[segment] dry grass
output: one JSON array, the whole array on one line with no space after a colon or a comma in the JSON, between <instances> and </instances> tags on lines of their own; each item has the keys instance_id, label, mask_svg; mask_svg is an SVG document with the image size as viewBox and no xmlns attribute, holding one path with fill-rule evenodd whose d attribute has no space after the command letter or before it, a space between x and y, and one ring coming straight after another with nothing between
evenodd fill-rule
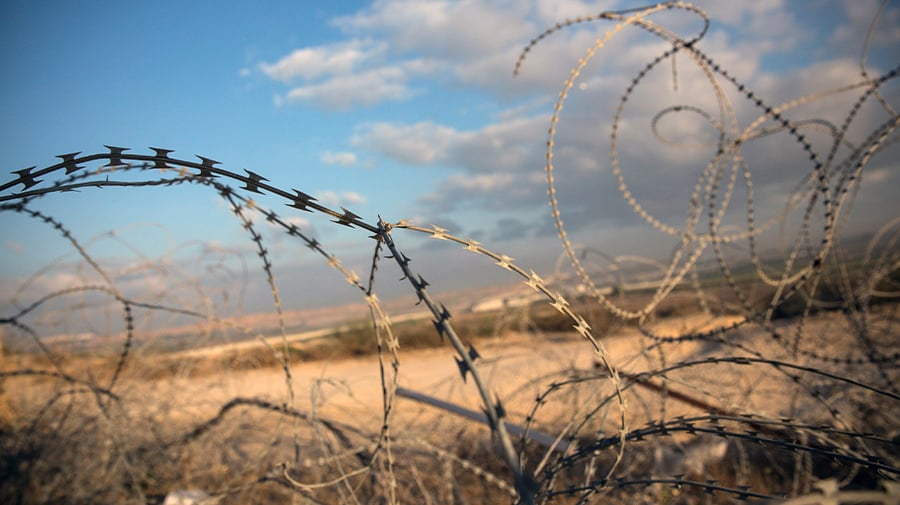
<instances>
[{"instance_id":1,"label":"dry grass","mask_svg":"<svg viewBox=\"0 0 900 505\"><path fill-rule=\"evenodd\" d=\"M897 114L880 91L899 74L861 75L843 123L849 129L867 102L889 118L858 139L827 127L821 142L832 141L835 155L825 162L804 134L812 121L794 119L795 106L830 99L828 94L801 96L782 106L767 103L699 49L699 45L661 28L655 17L675 9L707 23L707 14L688 4L668 3L641 10L603 13L561 23L532 40L515 67L518 71L534 43L577 23L614 23L607 36L634 29L664 41L665 51L632 78L610 120L611 167L625 205L655 233L668 234L676 244L668 265L645 257L631 273L636 256L605 257L607 270L594 272L585 266L587 250L577 250L564 226L553 162L561 111L576 80L602 45L574 64L555 105L546 142L546 179L551 213L570 267L554 283L473 239L456 236L438 226L367 221L347 209L333 210L300 191L277 188L256 172L226 170L208 158L174 159L165 148L145 156L107 145L108 153L63 155L55 166L19 170L0 189L0 209L57 231L81 260L66 273L74 284L46 292L29 279L0 320L8 347L0 367L0 503L158 503L173 489L204 489L219 503L637 503L728 503L808 495L818 479L833 479L833 488L875 490L881 480L900 480L900 417L898 316L900 220L893 216L863 241L844 228L865 168L896 142ZM34 201L106 187L163 188L189 184L218 194L245 233L273 304L271 313L240 319L231 305L217 306L203 275L154 275L165 269L145 258L126 267L94 257L62 219L40 210ZM708 121L721 134L685 203L683 230L655 220L628 189L619 157L620 127L647 75L676 55L718 95L716 112L679 103L661 112L650 126L655 136L659 116L695 112L706 118L731 116L744 101L761 115L747 126ZM284 308L268 246L272 234L314 254L357 292L369 319L345 322L314 341L288 332L304 323ZM505 271L529 294L490 313L447 310L393 238L405 234L433 239ZM742 173L744 147L769 136L782 136L811 161L793 192L784 196L785 213L757 224L751 166ZM361 277L313 237L273 210L286 207L371 238L371 262ZM395 318L373 287L389 260L398 270L423 318ZM798 226L780 253L764 257L759 239L781 225ZM151 327L157 318L203 328L190 338ZM204 250L200 272L229 271L228 258ZM401 386L450 404L438 410L403 397ZM75 339L67 329L70 318L96 330L93 338ZM132 292L145 279L163 286L151 296ZM739 231L726 222L735 215L746 221Z\"/></svg>"},{"instance_id":2,"label":"dry grass","mask_svg":"<svg viewBox=\"0 0 900 505\"><path fill-rule=\"evenodd\" d=\"M393 480L401 503L502 503L510 500L509 473L493 448L486 428L402 399L394 406L391 477L374 469L384 464L374 452L381 401L375 356L360 356L336 343L327 361L293 360L293 384L301 398L292 410L284 411L285 385L279 362L263 347L234 356L182 361L152 353L132 356L112 396L47 376L19 377L11 396L16 418L4 427L2 471L8 477L0 493L6 503L152 503L174 489L204 489L221 497L223 503L278 503L304 495L315 503L345 503L349 496L383 496ZM777 494L808 487L814 475L846 476L848 486L871 487L878 484L874 475L821 455L806 459L789 450L740 439L727 440L727 456L704 466L676 462L662 474L661 447L673 454L689 454L697 440L712 441L676 433L667 439L654 436L631 441L617 477L623 483L602 493L610 503L703 502L730 503L727 493L712 499L702 488L641 483L650 476L667 477L674 473L699 483L714 480L722 487L751 486L755 493ZM595 373L589 352L573 360L584 344L575 334L508 333L474 340L481 351L493 358L482 367L506 405L511 420L524 420L536 394L551 384L582 377L590 380L561 389L532 415L536 428L549 433L564 433L574 413L608 394L608 384ZM702 385L711 377L703 367L690 367L669 373L669 387L728 408L738 408L774 419L790 415L829 423L829 413L796 395L790 379L767 367L723 363L715 365L716 385ZM454 377L458 373L440 349L409 351L402 383L477 409ZM112 358L68 357L52 366L45 357L9 356L6 370L64 370L69 378L100 386L116 367ZM660 392L633 385L625 395L631 408L628 425L637 430L649 420L702 415L705 411L671 398L660 405ZM894 413L863 408L877 399L851 391L828 393L854 430L898 435ZM640 331L631 325L605 341L620 368L635 373L659 369L656 360L645 353ZM616 453L605 449L592 464L570 456L557 461L554 490L578 485L590 467L596 473L612 466ZM722 356L723 345L689 341L670 345L665 352L670 363ZM688 335L706 318L698 312L658 319L654 331ZM598 415L591 429L582 429L577 442L582 448L598 442L593 434L616 429L614 419ZM347 475L347 483L304 491L289 484L280 467L291 461L289 476L299 482L329 482L334 476ZM781 351L763 331L741 343L775 359ZM839 333L826 350L837 355L853 353L853 341ZM834 327L840 316L825 314L806 321L812 329ZM528 446L522 456L534 464L544 456L540 446ZM876 316L892 322L899 307L882 305ZM855 370L857 380L878 380ZM879 342L887 351L897 342Z\"/></svg>"}]
</instances>

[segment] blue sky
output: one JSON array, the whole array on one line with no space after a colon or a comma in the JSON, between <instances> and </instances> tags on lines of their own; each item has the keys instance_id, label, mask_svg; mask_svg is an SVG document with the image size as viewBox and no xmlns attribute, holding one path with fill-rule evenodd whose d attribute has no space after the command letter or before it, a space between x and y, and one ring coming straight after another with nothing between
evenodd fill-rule
<instances>
[{"instance_id":1,"label":"blue sky","mask_svg":"<svg viewBox=\"0 0 900 505\"><path fill-rule=\"evenodd\" d=\"M578 26L550 36L531 52L518 79L511 74L518 54L528 41L562 19L636 5L632 3L525 0L442 2L305 2L283 1L237 2L80 2L7 0L0 7L0 63L4 76L0 90L0 164L8 171L53 164L57 154L102 152L104 143L149 153L148 146L168 148L187 160L197 153L217 160L233 171L252 169L280 187L300 189L332 207L343 205L373 223L379 214L389 221L407 218L424 225L435 223L520 260L523 267L549 274L560 252L546 200L544 150L553 104L569 72L593 41L614 25L606 21ZM819 90L858 82L862 42L879 2L699 1L712 17L711 31L698 46L773 105ZM665 258L676 242L641 221L623 199L609 167L609 121L632 76L668 46L633 28L605 47L585 71L562 114L556 153L561 210L575 240L610 253ZM255 273L252 245L216 195L203 187L166 190L104 190L46 197L33 204L64 222L85 242L95 237L91 252L112 262L148 261L182 249L188 257L212 245L246 255ZM714 108L710 91L687 58L679 58L678 90L673 90L671 64L663 64L630 103L619 143L629 187L648 211L673 226L683 220L691 190L710 153L658 146L645 127L655 113L676 102ZM70 247L23 216L1 213L4 294L51 261L78 262ZM764 140L748 149L760 221L776 214L809 168L791 141ZM868 184L852 212L859 229L874 229L898 215L896 148L878 155L867 170ZM421 255L426 276L453 288L495 280L502 272L484 271L451 253L409 235L398 237ZM290 217L363 274L372 249L364 234L330 225L327 220L299 213ZM319 259L272 235L272 253L286 278L321 285L331 275ZM896 65L900 38L897 5L889 4L875 33L867 66L876 75ZM826 117L839 125L858 91L797 108L794 119ZM849 132L856 143L888 116L875 106L866 108ZM701 26L696 16L668 12L655 19L686 35ZM761 112L733 93L737 119L744 128ZM320 289L309 303L320 304L357 296L352 292ZM687 118L673 131L707 141L712 137ZM746 209L734 208L734 226L746 221ZM898 97L894 82L884 92L889 101ZM110 229L121 241L101 238ZM52 287L72 281L63 275ZM282 201L270 205L286 214Z\"/></svg>"}]
</instances>

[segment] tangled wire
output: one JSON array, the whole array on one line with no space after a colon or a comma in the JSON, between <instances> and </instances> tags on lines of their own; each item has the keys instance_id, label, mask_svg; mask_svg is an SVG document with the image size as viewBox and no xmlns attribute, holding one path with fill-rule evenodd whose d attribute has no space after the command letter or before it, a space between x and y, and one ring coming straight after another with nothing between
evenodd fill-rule
<instances>
[{"instance_id":1,"label":"tangled wire","mask_svg":"<svg viewBox=\"0 0 900 505\"><path fill-rule=\"evenodd\" d=\"M860 74L843 86L775 104L767 102L698 47L711 22L702 9L677 1L649 7L576 18L544 31L525 48L514 70L518 73L534 45L576 24L612 25L579 60L564 83L550 121L545 170L550 209L565 255L552 282L472 239L457 236L436 225L366 220L346 208L332 209L301 190L278 188L258 173L229 171L211 158L179 159L161 147L141 155L113 145L96 154L66 153L52 166L19 170L0 189L0 211L20 215L59 234L81 258L71 285L38 292L45 269L26 282L9 304L16 309L0 318L7 342L26 342L2 359L1 497L8 503L159 501L174 488L204 488L219 500L266 502L291 498L302 503L495 502L503 498L521 503L685 500L770 500L794 496L792 503L849 502L864 493L873 502L895 503L900 465L900 392L897 387L900 216L892 216L856 250L845 225L872 160L891 155L900 119L884 90L897 78L898 66L877 75L862 60ZM95 257L62 217L39 209L40 202L79 190L78 199L102 188L169 188L188 185L207 188L221 197L250 239L270 290L278 329L274 340L212 309L211 295L197 282L199 305L173 294L133 294L129 282L141 274ZM634 256L614 257L572 242L564 222L555 161L563 107L589 63L616 37L629 30L644 31L668 45L630 81L609 122L610 167L624 202L651 230L671 236L677 244L666 263ZM381 408L376 420L357 421L301 407L295 379L297 354L261 220L283 237L309 249L358 291L368 310L367 343L377 355ZM518 383L504 377L503 359L475 346L411 261L399 238L406 232L457 245L519 278L541 302L526 305L521 317L552 316L578 340L570 362L590 351L590 366L563 364ZM633 193L620 152L629 104L653 72L670 63L677 84L676 57L693 65L711 88L715 111L680 102L657 112L650 126L659 143L686 148L687 144L666 134L664 124L682 117L698 118L716 133L703 146L712 149L686 199L683 226L669 224ZM403 340L375 286L383 260L391 260L430 319L434 341L451 345L462 383L470 384L482 412L457 409L488 427L489 435L447 417L399 412L398 398L415 394L399 386ZM221 374L248 374L240 362L223 361L201 380L190 374L202 361L189 361L181 348L153 349L163 338L144 331L154 317L185 318L202 327L207 343L254 341L256 365L276 366L284 384L280 397L213 395ZM753 169L744 155L749 146L769 137L793 142L809 161L804 173L775 216L758 221ZM367 276L361 277L292 219L302 211L371 237L373 253ZM66 352L42 328L61 317L87 319L90 311L114 321L103 342L115 348L112 358ZM800 116L800 107L840 96L855 97L840 123ZM690 38L679 35L656 20L669 11L683 11L702 19L702 29ZM761 246L762 234L792 223L799 229L775 260ZM204 250L206 274L237 280L228 252ZM850 134L865 107L878 109L881 122L860 139ZM281 214L260 202L264 197L289 206L292 214ZM737 102L753 105L756 117L741 121ZM744 220L739 228L725 218L739 207ZM683 315L681 331L661 323ZM140 269L174 268L148 261ZM175 392L203 391L185 400Z\"/></svg>"}]
</instances>

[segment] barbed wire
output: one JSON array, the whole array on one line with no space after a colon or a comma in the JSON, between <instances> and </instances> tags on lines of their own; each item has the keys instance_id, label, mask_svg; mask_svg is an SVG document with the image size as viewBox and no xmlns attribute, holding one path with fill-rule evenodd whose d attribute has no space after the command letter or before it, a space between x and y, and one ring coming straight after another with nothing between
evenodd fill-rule
<instances>
[{"instance_id":1,"label":"barbed wire","mask_svg":"<svg viewBox=\"0 0 900 505\"><path fill-rule=\"evenodd\" d=\"M840 239L870 160L896 143L900 119L883 89L896 79L900 66L875 75L862 58L859 76L846 85L772 105L697 47L713 21L700 8L684 2L668 3L565 20L539 35L524 48L513 72L518 75L529 53L547 37L575 25L614 23L584 54L566 78L551 117L544 168L552 216L571 274L560 263L551 281L509 256L437 225L367 220L347 208L333 209L301 190L279 188L258 172L228 170L211 158L182 159L163 147L143 155L115 145L93 154L66 153L54 165L17 170L0 188L0 212L15 213L61 236L86 268L75 285L36 294L19 290L11 313L0 317L0 327L26 337L36 351L2 359L0 386L18 388L12 417L0 419L0 468L12 483L0 485L0 498L30 491L34 502L156 501L172 486L206 486L220 500L267 502L289 496L315 503L362 503L375 496L387 503L476 500L461 482L476 478L484 501L514 499L518 503L622 501L641 496L658 501L676 491L690 504L704 497L794 503L848 503L859 499L896 504L900 466L897 315L900 219L894 215L875 232L861 255L845 251ZM87 249L62 218L37 208L43 199L104 188L168 188L187 185L210 189L225 201L249 240L271 297L277 329L274 340L213 311L128 295L123 280ZM562 109L589 62L617 36L634 28L671 46L636 72L618 101L610 124L610 168L624 203L648 227L677 241L667 263L631 255L615 256L574 244L563 220L555 160ZM320 412L316 388L308 411L300 409L294 365L300 351L291 338L273 256L257 218L310 251L358 293L368 312L367 341L377 354L380 406L376 421ZM522 311L531 326L543 309L580 341L569 362L516 385L497 348L476 345L412 263L402 233L454 245L503 270L529 288L536 301ZM714 112L685 102L665 107L651 118L650 130L663 145L693 148L663 134L662 119L693 114L716 132L713 152L690 189L682 228L667 224L638 199L627 181L619 154L623 122L636 93L655 69L670 61L674 87L686 70L675 65L677 54L694 65L713 91ZM279 397L178 398L173 391L191 391L190 376L158 377L166 363L139 346L144 330L136 321L138 311L176 315L255 339L266 359L279 369L284 388ZM460 425L423 413L420 426L406 424L397 404L403 339L375 287L383 259L393 260L434 329L434 344L448 344L462 384L471 384L491 437L450 435ZM111 363L104 368L92 356L70 356L51 345L38 318L66 300L93 296L110 301L123 328ZM753 170L742 150L757 140L784 135L808 158L809 168L773 217L757 223ZM319 216L371 239L372 255L365 277L348 267L317 238L262 201ZM760 236L785 224L796 210L800 229L776 266L760 252ZM840 122L791 116L800 106L856 92ZM677 311L681 294L689 292L703 323L683 332L659 327L665 310ZM673 10L699 17L703 27L690 37L677 34L656 19ZM876 104L886 116L858 141L849 134L865 105ZM743 184L745 226L725 226L727 210L736 204ZM752 105L759 115L742 127L732 95ZM616 322L624 337L604 334L595 309ZM745 243L746 264L731 262L726 248ZM173 395L151 403L148 391L164 383ZM249 380L233 362L212 370ZM823 151L805 136L812 130L831 140ZM590 251L606 260L606 267L587 266ZM713 256L714 275L700 268L703 255ZM192 400L206 400L189 415L179 411ZM686 461L709 445L712 456ZM628 263L641 279L629 282ZM652 279L640 267L654 267Z\"/></svg>"}]
</instances>

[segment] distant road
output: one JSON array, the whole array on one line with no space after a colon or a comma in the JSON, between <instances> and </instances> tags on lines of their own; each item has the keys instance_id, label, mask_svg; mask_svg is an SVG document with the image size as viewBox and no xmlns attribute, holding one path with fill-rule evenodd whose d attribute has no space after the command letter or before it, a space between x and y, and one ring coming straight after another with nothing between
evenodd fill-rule
<instances>
[{"instance_id":1,"label":"distant road","mask_svg":"<svg viewBox=\"0 0 900 505\"><path fill-rule=\"evenodd\" d=\"M224 344L218 344L181 351L173 354L182 357L206 357L219 355L234 351L240 351L259 346L262 341L277 349L285 340L289 343L305 343L330 337L336 333L352 329L358 323L348 323L335 326L286 335L283 340L281 336L261 337ZM422 311L402 315L390 318L392 323L418 320L430 317L429 313Z\"/></svg>"}]
</instances>

